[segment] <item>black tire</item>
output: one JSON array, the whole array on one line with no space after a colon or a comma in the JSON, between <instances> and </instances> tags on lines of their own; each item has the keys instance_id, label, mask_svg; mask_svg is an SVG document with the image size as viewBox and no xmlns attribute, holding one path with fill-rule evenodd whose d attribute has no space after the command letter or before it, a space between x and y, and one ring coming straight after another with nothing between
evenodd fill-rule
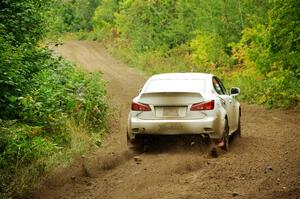
<instances>
[{"instance_id":1,"label":"black tire","mask_svg":"<svg viewBox=\"0 0 300 199\"><path fill-rule=\"evenodd\" d=\"M238 127L236 131L234 132L234 136L239 138L242 137L241 132L241 125L240 121L241 115L241 110L239 110L239 116L238 123Z\"/></svg>"},{"instance_id":2,"label":"black tire","mask_svg":"<svg viewBox=\"0 0 300 199\"><path fill-rule=\"evenodd\" d=\"M210 135L205 135L201 138L203 138L203 142L205 145L205 146L209 147L210 146L212 141L211 140L209 136Z\"/></svg>"},{"instance_id":3,"label":"black tire","mask_svg":"<svg viewBox=\"0 0 300 199\"><path fill-rule=\"evenodd\" d=\"M241 130L240 117L238 123L238 128L235 132L235 135L240 138L242 135L241 134Z\"/></svg>"},{"instance_id":4,"label":"black tire","mask_svg":"<svg viewBox=\"0 0 300 199\"><path fill-rule=\"evenodd\" d=\"M127 133L127 143L128 147L131 151L136 152L138 153L143 152L144 148L144 137L141 135L136 135L134 139L130 139Z\"/></svg>"},{"instance_id":5,"label":"black tire","mask_svg":"<svg viewBox=\"0 0 300 199\"><path fill-rule=\"evenodd\" d=\"M221 147L222 150L227 151L229 150L229 138L230 140L229 133L229 128L227 118L225 121L225 125L223 134L222 139L224 141L224 145L222 146Z\"/></svg>"}]
</instances>

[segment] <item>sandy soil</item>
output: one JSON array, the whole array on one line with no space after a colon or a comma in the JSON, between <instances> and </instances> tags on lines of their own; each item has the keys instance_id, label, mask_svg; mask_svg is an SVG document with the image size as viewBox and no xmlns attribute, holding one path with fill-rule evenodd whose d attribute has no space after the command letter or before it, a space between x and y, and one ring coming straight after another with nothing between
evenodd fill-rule
<instances>
[{"instance_id":1,"label":"sandy soil","mask_svg":"<svg viewBox=\"0 0 300 199\"><path fill-rule=\"evenodd\" d=\"M222 154L217 158L212 158L207 155L208 148L191 140L178 141L164 139L158 145L154 146L144 153L136 155L127 150L126 139L126 121L131 100L136 94L145 81L147 76L140 71L130 68L116 60L110 55L106 51L102 46L95 42L79 41L70 41L56 49L57 53L74 62L80 66L90 71L101 71L108 82L108 90L110 98L110 107L113 107L113 112L109 122L110 130L104 141L103 147L98 150L77 159L72 166L61 170L47 180L41 189L36 191L30 198L48 199L53 198L106 199L111 198L115 199L156 198L176 198L181 199L206 198L300 198L300 110L266 110L261 106L242 104L242 138L234 139L231 143L229 152Z\"/></svg>"}]
</instances>

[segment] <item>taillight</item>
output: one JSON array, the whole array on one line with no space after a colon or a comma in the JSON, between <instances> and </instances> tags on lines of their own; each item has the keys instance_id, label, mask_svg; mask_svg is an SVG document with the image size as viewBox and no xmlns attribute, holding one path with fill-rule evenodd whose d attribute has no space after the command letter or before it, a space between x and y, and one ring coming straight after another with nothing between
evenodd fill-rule
<instances>
[{"instance_id":1,"label":"taillight","mask_svg":"<svg viewBox=\"0 0 300 199\"><path fill-rule=\"evenodd\" d=\"M214 108L214 100L212 100L210 101L204 102L193 104L190 110L193 111L208 110L213 110Z\"/></svg>"},{"instance_id":2,"label":"taillight","mask_svg":"<svg viewBox=\"0 0 300 199\"><path fill-rule=\"evenodd\" d=\"M132 102L131 106L131 110L136 111L151 111L151 109L149 105L147 104L143 104L135 102Z\"/></svg>"}]
</instances>

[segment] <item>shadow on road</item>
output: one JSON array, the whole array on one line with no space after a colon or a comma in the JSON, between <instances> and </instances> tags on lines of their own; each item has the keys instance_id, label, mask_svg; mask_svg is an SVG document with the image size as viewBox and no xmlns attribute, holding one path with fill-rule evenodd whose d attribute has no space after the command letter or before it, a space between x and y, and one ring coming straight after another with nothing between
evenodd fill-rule
<instances>
[{"instance_id":1,"label":"shadow on road","mask_svg":"<svg viewBox=\"0 0 300 199\"><path fill-rule=\"evenodd\" d=\"M144 143L144 153L154 154L165 153L178 153L182 152L201 153L207 152L209 145L207 140L201 136L197 135L169 135L167 136L156 136L146 137Z\"/></svg>"}]
</instances>

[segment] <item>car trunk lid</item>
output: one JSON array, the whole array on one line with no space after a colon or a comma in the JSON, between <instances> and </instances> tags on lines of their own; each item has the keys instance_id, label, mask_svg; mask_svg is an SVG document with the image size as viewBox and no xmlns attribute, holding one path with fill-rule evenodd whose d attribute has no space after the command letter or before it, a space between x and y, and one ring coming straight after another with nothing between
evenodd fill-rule
<instances>
[{"instance_id":1,"label":"car trunk lid","mask_svg":"<svg viewBox=\"0 0 300 199\"><path fill-rule=\"evenodd\" d=\"M148 104L152 107L152 111L142 112L137 116L141 119L189 119L202 118L204 117L203 113L192 111L189 110L192 104L198 103L203 101L203 97L200 93L192 92L158 92L154 93L143 93L139 99L139 103Z\"/></svg>"}]
</instances>

